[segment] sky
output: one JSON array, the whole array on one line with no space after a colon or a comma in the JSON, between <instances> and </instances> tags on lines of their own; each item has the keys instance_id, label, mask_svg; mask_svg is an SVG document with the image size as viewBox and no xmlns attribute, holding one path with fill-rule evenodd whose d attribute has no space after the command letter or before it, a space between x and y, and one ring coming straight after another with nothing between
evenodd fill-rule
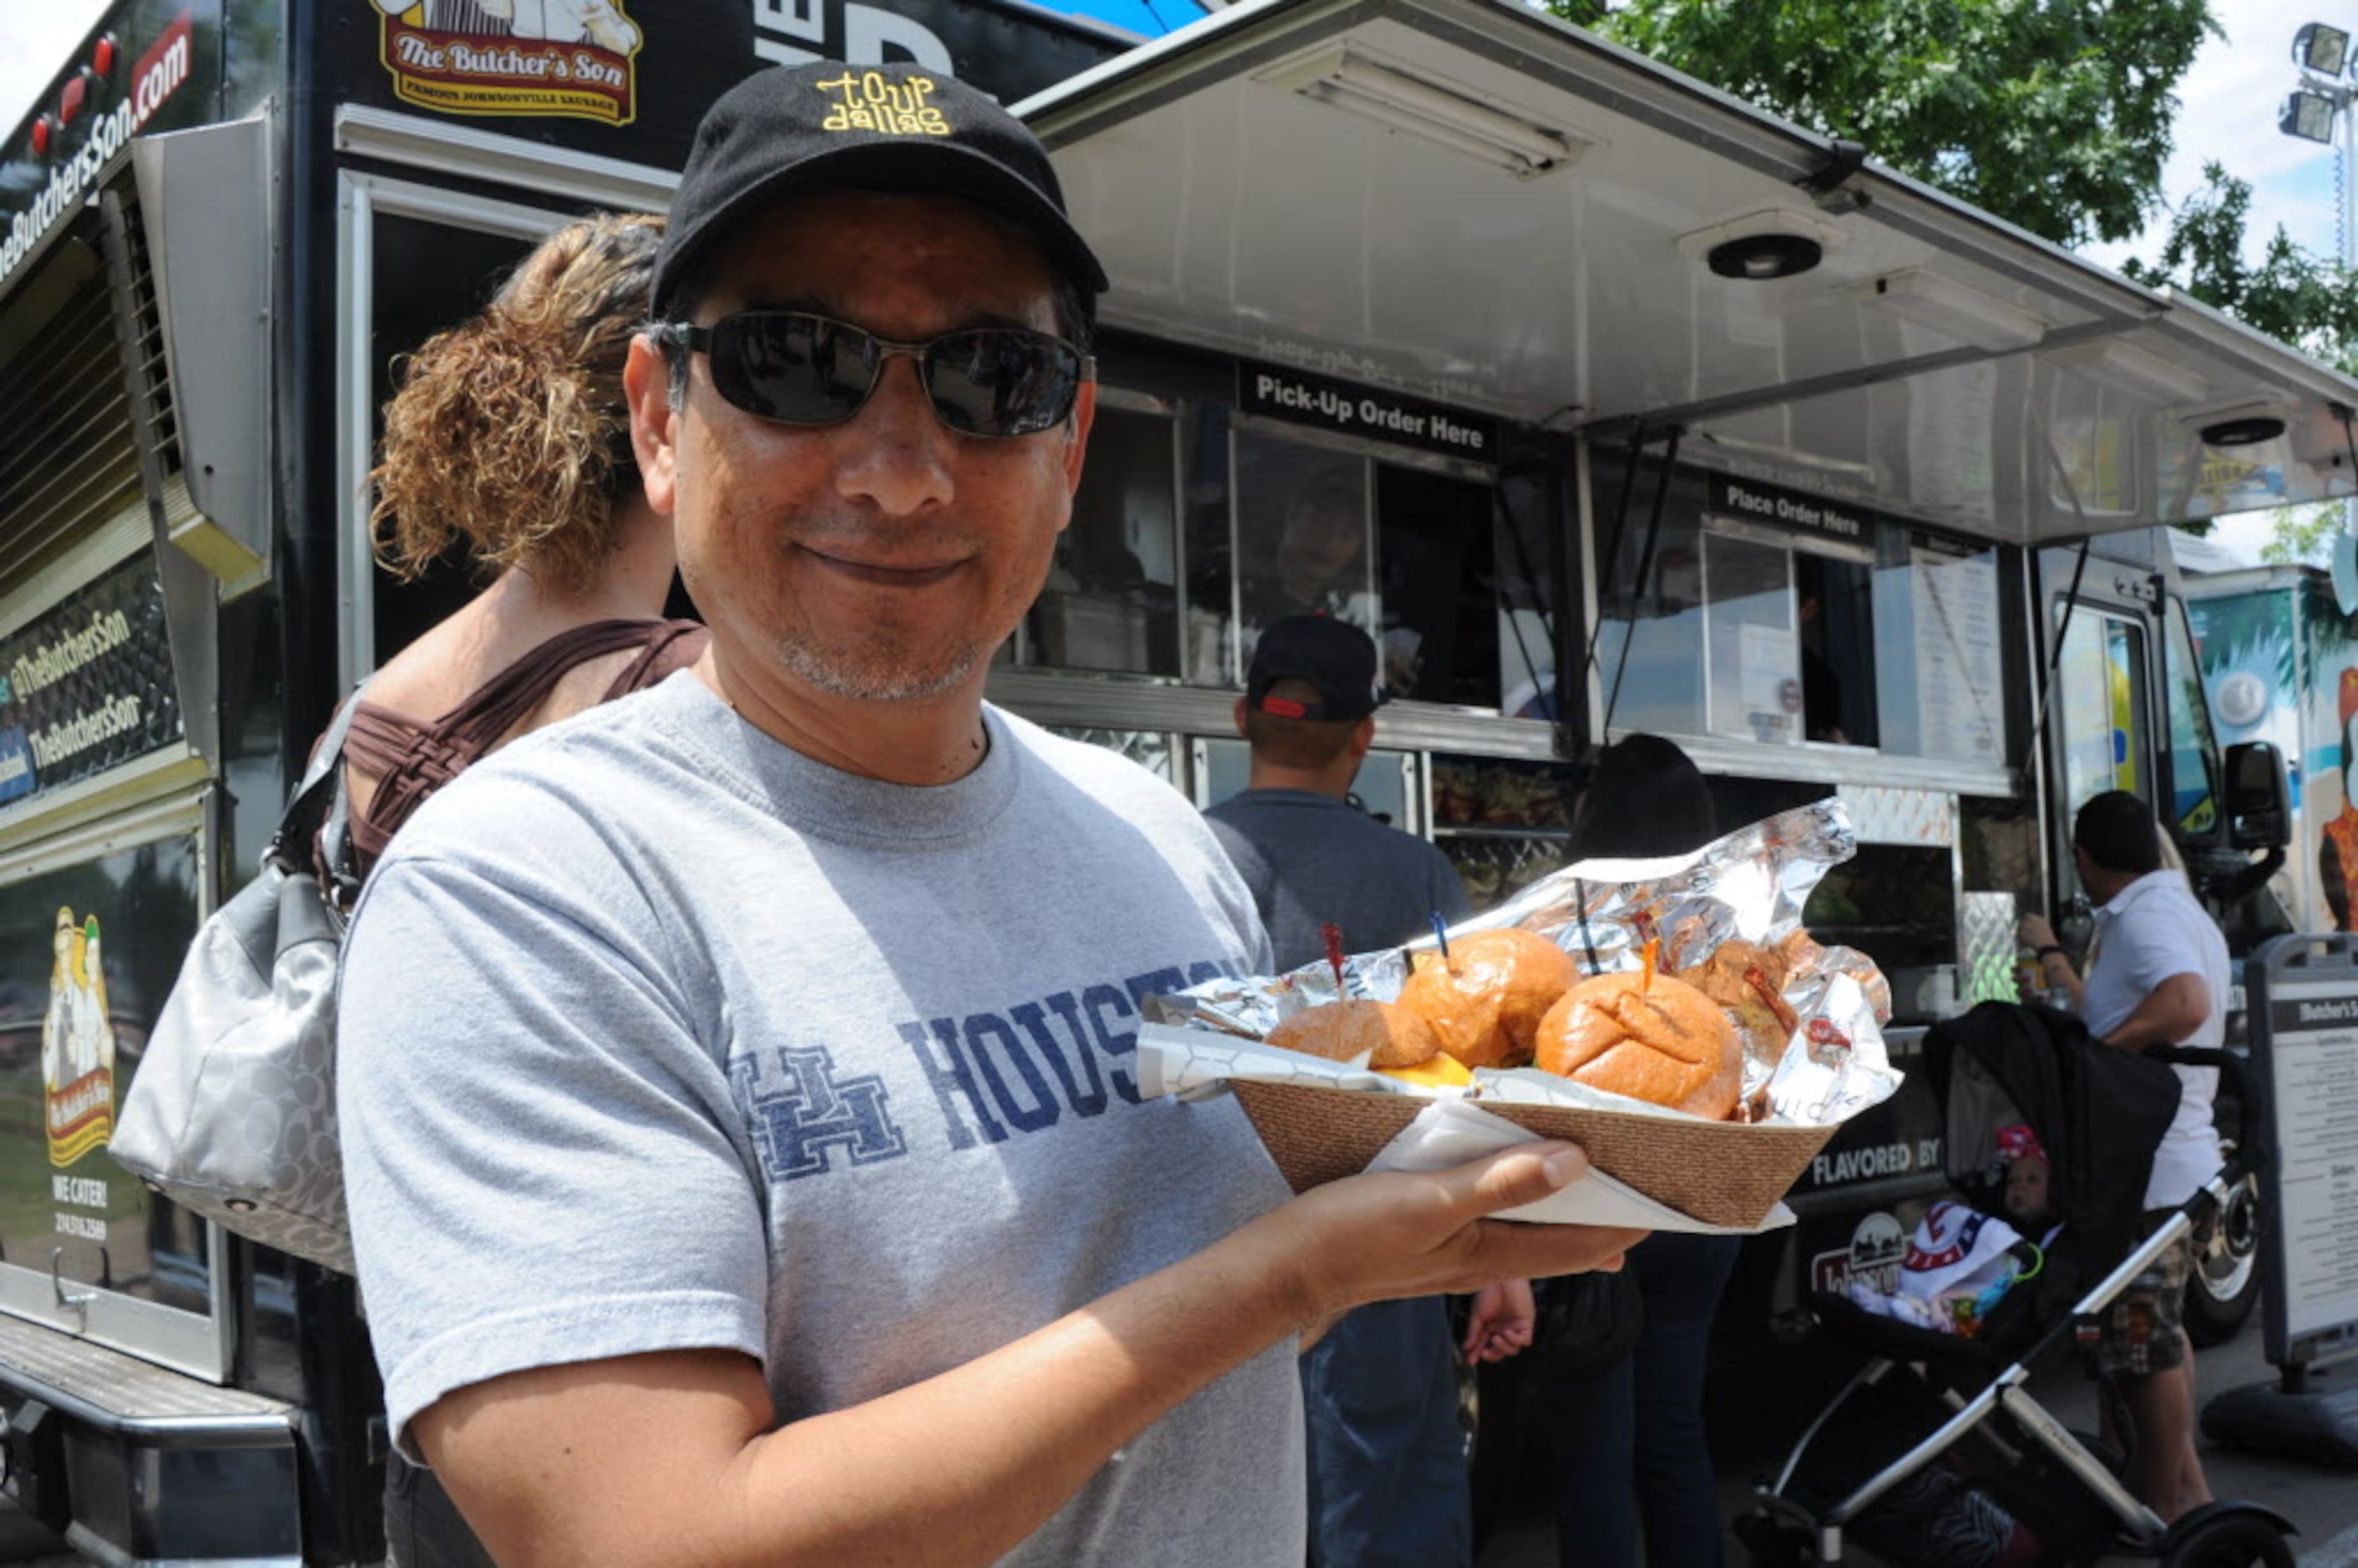
<instances>
[{"instance_id":1,"label":"sky","mask_svg":"<svg viewBox=\"0 0 2358 1568\"><path fill-rule=\"evenodd\" d=\"M2278 106L2299 75L2290 55L2291 37L2303 21L2321 21L2358 34L2358 0L2211 0L2224 36L2206 42L2179 89L2180 107L2163 188L2166 203L2175 203L2200 190L2202 162L2215 158L2255 188L2249 238L2256 246L2281 225L2297 244L2328 257L2340 252L2335 149L2286 135L2276 127ZM103 0L0 0L0 128L14 127L103 9ZM2158 257L2169 219L2166 206L2145 234L2128 243L2091 246L2086 255L2115 269L2131 256ZM2240 553L2253 556L2273 527L2266 514L2227 520L2215 536Z\"/></svg>"}]
</instances>

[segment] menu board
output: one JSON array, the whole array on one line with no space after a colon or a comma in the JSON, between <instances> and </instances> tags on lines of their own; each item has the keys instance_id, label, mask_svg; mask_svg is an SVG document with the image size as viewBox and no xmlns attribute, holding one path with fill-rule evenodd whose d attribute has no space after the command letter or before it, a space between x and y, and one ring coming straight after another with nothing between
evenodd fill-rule
<instances>
[{"instance_id":1,"label":"menu board","mask_svg":"<svg viewBox=\"0 0 2358 1568\"><path fill-rule=\"evenodd\" d=\"M2358 1324L2358 997L2344 984L2272 984L2268 989L2266 1058L2271 1081L2266 1098L2273 1116L2277 1163L2274 1223L2282 1282L2277 1295L2285 1336L2294 1342Z\"/></svg>"},{"instance_id":2,"label":"menu board","mask_svg":"<svg viewBox=\"0 0 2358 1568\"><path fill-rule=\"evenodd\" d=\"M1909 584L1915 646L1916 700L1920 713L1942 715L1942 721L1922 726L1920 747L1924 756L1993 764L2003 759L2004 732L2001 708L2003 686L1997 579L1994 562L1986 555L1962 555L1943 542L1911 535Z\"/></svg>"}]
</instances>

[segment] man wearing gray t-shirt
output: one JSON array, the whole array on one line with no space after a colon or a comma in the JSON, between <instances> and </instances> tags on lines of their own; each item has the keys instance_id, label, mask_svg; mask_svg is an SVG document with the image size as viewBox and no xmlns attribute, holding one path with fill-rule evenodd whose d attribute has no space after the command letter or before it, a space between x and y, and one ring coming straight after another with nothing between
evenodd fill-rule
<instances>
[{"instance_id":1,"label":"man wearing gray t-shirt","mask_svg":"<svg viewBox=\"0 0 2358 1568\"><path fill-rule=\"evenodd\" d=\"M1291 1200L1236 1108L1145 1098L1131 1067L1141 998L1271 961L1248 895L1198 818L1159 780L986 706L987 665L1042 587L1076 487L1096 398L1087 340L1103 273L1070 223L1039 143L982 94L920 66L762 70L722 95L700 127L671 210L647 331L624 378L646 499L675 523L682 576L713 635L694 671L505 747L427 803L379 865L355 914L342 975L338 1090L354 1241L395 1444L429 1463L498 1563L516 1564L1293 1564L1303 1529L1295 1346L1351 1305L1595 1266L1634 1234L1489 1220L1582 1174L1577 1149L1538 1143L1433 1176L1363 1175Z\"/></svg>"},{"instance_id":2,"label":"man wearing gray t-shirt","mask_svg":"<svg viewBox=\"0 0 2358 1568\"><path fill-rule=\"evenodd\" d=\"M1319 961L1329 926L1345 952L1387 947L1470 913L1461 880L1431 843L1376 821L1349 798L1352 784L1373 742L1380 693L1377 645L1360 628L1322 614L1280 619L1258 639L1235 719L1251 752L1248 788L1205 813L1215 835L1237 866L1271 936L1281 973ZM1473 1558L1471 1505L1456 1387L1455 1342L1444 1300L1430 1297L1372 1303L1345 1314L1302 1359L1308 1445L1311 1568L1466 1568ZM1497 1360L1530 1341L1534 1310L1528 1284L1519 1281L1482 1292L1474 1303L1464 1348L1470 1357Z\"/></svg>"}]
</instances>

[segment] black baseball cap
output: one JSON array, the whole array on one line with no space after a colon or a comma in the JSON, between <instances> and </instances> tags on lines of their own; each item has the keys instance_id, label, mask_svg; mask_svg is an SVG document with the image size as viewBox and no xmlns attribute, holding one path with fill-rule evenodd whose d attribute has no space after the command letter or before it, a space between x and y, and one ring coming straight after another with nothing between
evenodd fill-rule
<instances>
[{"instance_id":1,"label":"black baseball cap","mask_svg":"<svg viewBox=\"0 0 2358 1568\"><path fill-rule=\"evenodd\" d=\"M1357 626L1321 614L1300 614L1281 619L1263 631L1255 645L1246 684L1249 707L1282 718L1333 721L1355 721L1374 712L1386 698L1379 685L1377 647L1370 637ZM1269 695L1271 687L1283 679L1305 682L1316 689L1319 700L1314 704Z\"/></svg>"},{"instance_id":2,"label":"black baseball cap","mask_svg":"<svg viewBox=\"0 0 2358 1568\"><path fill-rule=\"evenodd\" d=\"M700 123L673 200L654 281L654 312L664 319L698 262L746 218L794 193L846 189L945 194L972 201L1026 230L1089 308L1109 285L1102 267L1065 215L1061 188L1044 148L1027 128L985 94L945 73L909 62L864 67L821 62L764 69L740 81L714 103Z\"/></svg>"}]
</instances>

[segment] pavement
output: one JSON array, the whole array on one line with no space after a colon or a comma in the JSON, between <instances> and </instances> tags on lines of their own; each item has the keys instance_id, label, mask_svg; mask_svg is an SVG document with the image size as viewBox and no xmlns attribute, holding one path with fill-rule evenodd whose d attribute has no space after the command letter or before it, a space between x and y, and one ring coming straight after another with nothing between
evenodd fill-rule
<instances>
[{"instance_id":1,"label":"pavement","mask_svg":"<svg viewBox=\"0 0 2358 1568\"><path fill-rule=\"evenodd\" d=\"M1755 1477L1774 1475L1794 1440L1823 1406L1839 1382L1839 1371L1812 1357L1797 1357L1766 1366L1714 1373L1709 1412L1719 1476L1722 1518L1732 1519L1749 1507ZM2238 1452L2203 1438L2200 1444L2214 1497L2258 1503L2288 1519L2299 1530L2292 1540L2298 1568L2358 1568L2358 1474L2281 1455ZM1526 1470L1493 1533L1485 1543L1475 1568L1557 1568L1558 1560L1544 1478ZM2223 1390L2279 1380L2264 1357L2260 1318L2256 1315L2231 1344L2197 1353L2198 1406ZM2032 1381L2031 1391L2039 1403L2075 1433L2097 1431L2096 1388L2073 1364L2050 1369ZM2312 1373L2312 1387L2325 1390L2358 1385L2358 1359ZM1727 1562L1741 1566L1747 1554L1731 1535L1727 1542Z\"/></svg>"}]
</instances>

